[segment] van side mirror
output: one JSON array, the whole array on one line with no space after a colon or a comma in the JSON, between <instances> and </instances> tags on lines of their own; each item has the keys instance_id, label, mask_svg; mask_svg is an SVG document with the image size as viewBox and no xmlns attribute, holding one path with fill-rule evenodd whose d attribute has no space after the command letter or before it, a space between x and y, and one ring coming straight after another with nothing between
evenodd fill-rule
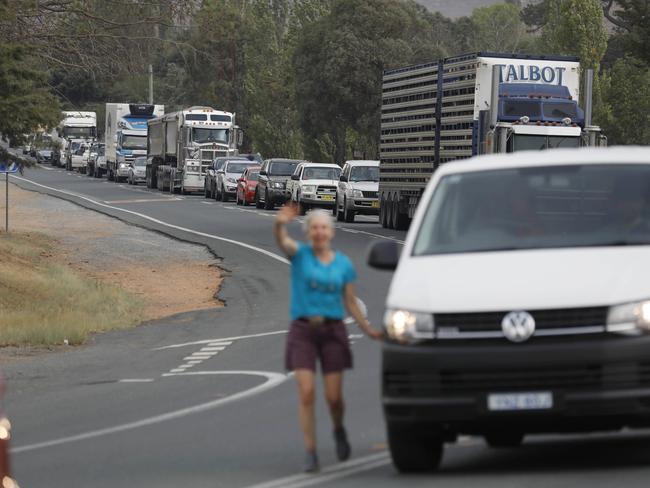
<instances>
[{"instance_id":1,"label":"van side mirror","mask_svg":"<svg viewBox=\"0 0 650 488\"><path fill-rule=\"evenodd\" d=\"M396 242L390 241L386 241L382 242L376 242L370 247L367 260L368 265L376 269L389 270L395 270L398 264L400 251Z\"/></svg>"},{"instance_id":2,"label":"van side mirror","mask_svg":"<svg viewBox=\"0 0 650 488\"><path fill-rule=\"evenodd\" d=\"M291 180L295 180L295 181L299 180L299 176L297 174L293 174L292 176L291 174Z\"/></svg>"},{"instance_id":3,"label":"van side mirror","mask_svg":"<svg viewBox=\"0 0 650 488\"><path fill-rule=\"evenodd\" d=\"M264 176L268 175L267 174L267 172L265 171L261 171L260 170L259 175Z\"/></svg>"},{"instance_id":4,"label":"van side mirror","mask_svg":"<svg viewBox=\"0 0 650 488\"><path fill-rule=\"evenodd\" d=\"M348 182L348 180L347 176L343 175L341 175L339 179L342 182Z\"/></svg>"}]
</instances>

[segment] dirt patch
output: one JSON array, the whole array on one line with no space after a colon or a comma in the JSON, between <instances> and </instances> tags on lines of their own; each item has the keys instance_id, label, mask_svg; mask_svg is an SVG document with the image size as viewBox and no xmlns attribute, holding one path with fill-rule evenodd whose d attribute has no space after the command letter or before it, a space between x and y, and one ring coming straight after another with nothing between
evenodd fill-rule
<instances>
[{"instance_id":1,"label":"dirt patch","mask_svg":"<svg viewBox=\"0 0 650 488\"><path fill-rule=\"evenodd\" d=\"M10 229L19 232L38 232L54 239L55 245L42 256L49 261L71 267L86 277L121 287L139 298L144 305L142 316L145 321L188 311L224 306L216 297L222 279L215 257L203 247L186 243L125 223L56 198L29 191L10 185ZM4 181L0 186L0 219L4 228Z\"/></svg>"}]
</instances>

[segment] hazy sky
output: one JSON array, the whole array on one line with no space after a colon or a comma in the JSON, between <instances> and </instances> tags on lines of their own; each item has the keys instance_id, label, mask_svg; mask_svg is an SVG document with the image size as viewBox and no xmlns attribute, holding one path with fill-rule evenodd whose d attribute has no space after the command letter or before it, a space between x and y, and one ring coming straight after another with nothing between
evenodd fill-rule
<instances>
[{"instance_id":1,"label":"hazy sky","mask_svg":"<svg viewBox=\"0 0 650 488\"><path fill-rule=\"evenodd\" d=\"M445 16L454 18L464 16L470 15L474 8L485 6L497 3L503 3L503 0L415 0L419 3L433 10L439 11Z\"/></svg>"}]
</instances>

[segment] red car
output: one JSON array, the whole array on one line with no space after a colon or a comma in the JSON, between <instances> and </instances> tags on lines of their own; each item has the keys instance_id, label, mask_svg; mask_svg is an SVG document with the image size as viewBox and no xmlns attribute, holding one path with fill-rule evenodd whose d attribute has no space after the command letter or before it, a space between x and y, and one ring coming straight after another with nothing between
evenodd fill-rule
<instances>
[{"instance_id":1,"label":"red car","mask_svg":"<svg viewBox=\"0 0 650 488\"><path fill-rule=\"evenodd\" d=\"M236 195L236 199L237 205L247 205L254 203L256 187L257 187L260 166L248 166L238 181L238 185Z\"/></svg>"}]
</instances>

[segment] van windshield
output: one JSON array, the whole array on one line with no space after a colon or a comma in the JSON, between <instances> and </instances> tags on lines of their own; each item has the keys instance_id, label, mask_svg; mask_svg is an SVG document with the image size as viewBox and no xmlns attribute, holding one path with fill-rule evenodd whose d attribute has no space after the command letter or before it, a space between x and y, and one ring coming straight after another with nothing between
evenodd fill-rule
<instances>
[{"instance_id":1,"label":"van windshield","mask_svg":"<svg viewBox=\"0 0 650 488\"><path fill-rule=\"evenodd\" d=\"M650 245L650 165L628 165L620 164L602 165L578 165L526 168L461 173L442 177L427 205L426 213L418 231L413 251L414 255L571 247L639 245Z\"/></svg>"}]
</instances>

